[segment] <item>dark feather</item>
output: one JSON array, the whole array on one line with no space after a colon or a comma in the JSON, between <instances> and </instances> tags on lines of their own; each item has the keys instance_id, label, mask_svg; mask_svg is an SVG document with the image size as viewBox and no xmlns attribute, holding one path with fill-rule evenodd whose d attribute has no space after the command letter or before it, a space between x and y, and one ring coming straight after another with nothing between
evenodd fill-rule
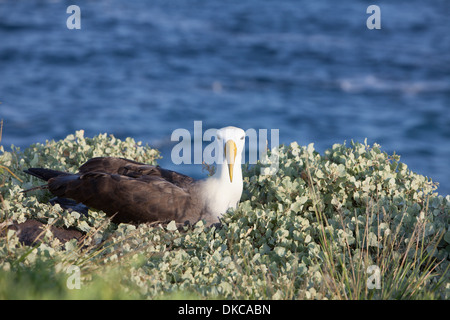
<instances>
[{"instance_id":1,"label":"dark feather","mask_svg":"<svg viewBox=\"0 0 450 320\"><path fill-rule=\"evenodd\" d=\"M31 168L25 171L44 180L48 181L48 188L56 197L69 198L90 207L104 211L108 216L113 217L113 222L137 223L174 220L179 223L189 222L194 223L203 218L207 219L204 204L198 191L199 183L192 178L169 170L163 169L158 166L147 165L130 160L119 158L100 157L91 159L81 166L77 174L66 173L53 170L38 168Z\"/></svg>"},{"instance_id":2,"label":"dark feather","mask_svg":"<svg viewBox=\"0 0 450 320\"><path fill-rule=\"evenodd\" d=\"M47 181L50 179L62 174L67 174L64 172L49 169L41 168L30 168L26 170L24 170L24 172L43 180Z\"/></svg>"}]
</instances>

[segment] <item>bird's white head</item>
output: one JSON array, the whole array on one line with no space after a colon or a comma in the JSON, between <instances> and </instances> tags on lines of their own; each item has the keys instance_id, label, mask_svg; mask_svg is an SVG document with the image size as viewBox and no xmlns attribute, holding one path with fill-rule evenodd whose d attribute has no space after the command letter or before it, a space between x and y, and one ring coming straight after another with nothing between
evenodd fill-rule
<instances>
[{"instance_id":1,"label":"bird's white head","mask_svg":"<svg viewBox=\"0 0 450 320\"><path fill-rule=\"evenodd\" d=\"M244 148L245 144L245 130L232 126L228 126L217 130L216 136L216 140L219 145L219 149L223 150L223 155L222 159L218 159L219 163L218 164L227 165L229 178L230 183L233 183L233 179L235 167L241 176L241 169L240 167L242 159L242 152ZM242 181L242 176L238 178Z\"/></svg>"}]
</instances>

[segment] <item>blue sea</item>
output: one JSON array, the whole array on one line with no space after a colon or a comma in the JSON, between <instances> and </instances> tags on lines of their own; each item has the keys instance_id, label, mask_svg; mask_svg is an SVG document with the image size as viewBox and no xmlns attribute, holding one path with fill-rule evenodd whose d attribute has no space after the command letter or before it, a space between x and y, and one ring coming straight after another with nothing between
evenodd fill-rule
<instances>
[{"instance_id":1,"label":"blue sea","mask_svg":"<svg viewBox=\"0 0 450 320\"><path fill-rule=\"evenodd\" d=\"M131 137L162 150L161 165L195 176L204 175L198 166L175 167L170 158L172 132L177 128L194 129L194 121L202 121L204 130L232 125L248 129L279 129L279 141L285 144L295 141L302 145L314 144L317 151L322 152L336 143L367 140L369 144L379 143L384 151L399 154L409 168L440 183L439 193L450 195L450 0L312 1L286 0L158 0L136 1L103 0L89 1L50 1L0 0L0 116L4 121L2 144L6 147L12 144L24 148L33 143L62 138L83 128L87 137L106 132L120 138ZM66 22L71 15L65 11L72 3L80 6L80 29L68 29ZM365 11L372 4L379 5L381 29L368 29L366 22L371 15Z\"/></svg>"}]
</instances>

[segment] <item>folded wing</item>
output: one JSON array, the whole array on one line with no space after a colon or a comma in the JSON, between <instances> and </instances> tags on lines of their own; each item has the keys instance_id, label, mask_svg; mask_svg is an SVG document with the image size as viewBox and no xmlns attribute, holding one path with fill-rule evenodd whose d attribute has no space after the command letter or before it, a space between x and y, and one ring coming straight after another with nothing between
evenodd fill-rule
<instances>
[{"instance_id":1,"label":"folded wing","mask_svg":"<svg viewBox=\"0 0 450 320\"><path fill-rule=\"evenodd\" d=\"M144 176L155 176L163 178L163 179L180 187L185 187L195 181L194 179L190 177L171 170L164 169L158 166L149 165L126 159L121 158L103 157L97 157L89 160L79 168L79 173L84 174L90 172L100 172L114 174L118 174L130 177L137 178Z\"/></svg>"},{"instance_id":2,"label":"folded wing","mask_svg":"<svg viewBox=\"0 0 450 320\"><path fill-rule=\"evenodd\" d=\"M193 222L199 219L203 209L197 193L193 192L195 179L157 166L148 165L126 159L118 158L99 157L91 159L81 166L77 174L73 174L41 168L30 168L27 172L48 181L48 188L51 193L59 197L72 199L85 205L103 211L109 216L113 217L113 222L137 223L174 220L178 222L184 222L188 220Z\"/></svg>"},{"instance_id":3,"label":"folded wing","mask_svg":"<svg viewBox=\"0 0 450 320\"><path fill-rule=\"evenodd\" d=\"M104 211L108 216L112 216L114 222L140 223L147 222L173 220L184 222L185 215L185 209L190 207L190 197L189 192L157 176L143 176L136 178L115 174L96 172L89 172L84 174L62 175L52 178L48 182L48 188L55 196L73 199L90 207Z\"/></svg>"}]
</instances>

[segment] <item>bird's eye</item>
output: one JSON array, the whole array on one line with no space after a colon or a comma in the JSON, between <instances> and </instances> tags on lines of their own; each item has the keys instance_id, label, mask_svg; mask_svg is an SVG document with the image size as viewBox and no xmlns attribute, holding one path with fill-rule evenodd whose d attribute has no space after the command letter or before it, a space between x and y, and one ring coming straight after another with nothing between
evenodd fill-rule
<instances>
[{"instance_id":1,"label":"bird's eye","mask_svg":"<svg viewBox=\"0 0 450 320\"><path fill-rule=\"evenodd\" d=\"M240 140L244 140L245 138L245 136L242 136L240 139Z\"/></svg>"},{"instance_id":2,"label":"bird's eye","mask_svg":"<svg viewBox=\"0 0 450 320\"><path fill-rule=\"evenodd\" d=\"M221 136L218 135L216 136L218 140L221 140L222 139Z\"/></svg>"}]
</instances>

